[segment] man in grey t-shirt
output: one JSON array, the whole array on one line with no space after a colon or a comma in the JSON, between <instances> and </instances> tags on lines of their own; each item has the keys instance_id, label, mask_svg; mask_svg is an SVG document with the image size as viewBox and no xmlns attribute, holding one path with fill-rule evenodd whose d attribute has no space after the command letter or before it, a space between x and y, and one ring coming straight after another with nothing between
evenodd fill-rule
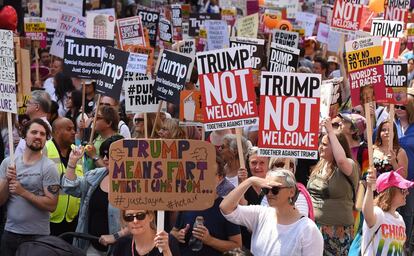
<instances>
[{"instance_id":1,"label":"man in grey t-shirt","mask_svg":"<svg viewBox=\"0 0 414 256\"><path fill-rule=\"evenodd\" d=\"M27 125L24 132L26 147L22 155L16 157L14 165L8 157L0 164L0 205L7 203L7 219L5 229L1 241L1 255L14 255L19 245L25 241L32 239L39 235L49 235L50 231L49 226L49 213L55 210L57 204L60 185L59 176L55 164L45 156L42 153L46 140L50 133L49 128L47 123L41 119L37 118L30 121Z\"/></svg>"}]
</instances>

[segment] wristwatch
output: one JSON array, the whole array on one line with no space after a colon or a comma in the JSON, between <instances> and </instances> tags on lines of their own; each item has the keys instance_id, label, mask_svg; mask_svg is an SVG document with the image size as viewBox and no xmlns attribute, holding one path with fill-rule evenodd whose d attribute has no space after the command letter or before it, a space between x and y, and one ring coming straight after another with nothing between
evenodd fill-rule
<instances>
[{"instance_id":1,"label":"wristwatch","mask_svg":"<svg viewBox=\"0 0 414 256\"><path fill-rule=\"evenodd\" d=\"M115 232L114 234L113 232L114 239L117 241L120 237L121 236L117 233L119 232Z\"/></svg>"},{"instance_id":2,"label":"wristwatch","mask_svg":"<svg viewBox=\"0 0 414 256\"><path fill-rule=\"evenodd\" d=\"M97 154L94 158L93 156L93 161L95 162L99 160L100 158Z\"/></svg>"}]
</instances>

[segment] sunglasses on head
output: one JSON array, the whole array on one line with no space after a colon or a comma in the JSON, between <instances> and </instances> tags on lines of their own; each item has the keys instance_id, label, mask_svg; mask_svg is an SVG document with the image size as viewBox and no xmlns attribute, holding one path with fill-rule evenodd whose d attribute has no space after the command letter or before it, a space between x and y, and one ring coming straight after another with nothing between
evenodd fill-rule
<instances>
[{"instance_id":1,"label":"sunglasses on head","mask_svg":"<svg viewBox=\"0 0 414 256\"><path fill-rule=\"evenodd\" d=\"M273 195L277 195L281 189L285 188L289 188L288 187L278 186L273 186L271 189L267 188L262 188L262 192L264 195L268 195L270 191L271 191Z\"/></svg>"},{"instance_id":2,"label":"sunglasses on head","mask_svg":"<svg viewBox=\"0 0 414 256\"><path fill-rule=\"evenodd\" d=\"M145 212L138 212L140 213L131 214L127 214L123 216L123 218L126 222L130 222L134 221L135 217L138 220L144 220L146 216L147 213Z\"/></svg>"},{"instance_id":3,"label":"sunglasses on head","mask_svg":"<svg viewBox=\"0 0 414 256\"><path fill-rule=\"evenodd\" d=\"M394 105L395 109L406 110L406 107L401 105L395 105L395 107Z\"/></svg>"}]
</instances>

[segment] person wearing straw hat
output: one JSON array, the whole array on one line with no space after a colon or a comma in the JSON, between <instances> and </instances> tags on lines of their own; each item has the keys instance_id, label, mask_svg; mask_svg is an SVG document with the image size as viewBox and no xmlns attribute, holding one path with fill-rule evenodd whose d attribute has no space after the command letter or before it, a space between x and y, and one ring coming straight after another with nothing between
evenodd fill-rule
<instances>
[{"instance_id":1,"label":"person wearing straw hat","mask_svg":"<svg viewBox=\"0 0 414 256\"><path fill-rule=\"evenodd\" d=\"M407 238L405 232L406 226L401 215L397 212L397 208L406 204L406 198L408 194L408 189L414 186L414 182L409 181L403 178L397 171L393 171L382 174L376 179L375 169L371 169L367 177L367 187L362 210L364 215L363 234L361 249L361 255L404 255L404 244ZM375 186L378 194L374 200L374 194Z\"/></svg>"}]
</instances>

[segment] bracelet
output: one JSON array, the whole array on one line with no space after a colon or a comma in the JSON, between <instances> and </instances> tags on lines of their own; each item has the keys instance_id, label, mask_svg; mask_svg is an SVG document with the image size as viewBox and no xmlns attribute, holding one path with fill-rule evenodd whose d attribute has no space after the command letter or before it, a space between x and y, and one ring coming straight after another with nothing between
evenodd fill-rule
<instances>
[{"instance_id":1,"label":"bracelet","mask_svg":"<svg viewBox=\"0 0 414 256\"><path fill-rule=\"evenodd\" d=\"M76 169L76 166L72 166L68 164L67 167L67 168Z\"/></svg>"},{"instance_id":2,"label":"bracelet","mask_svg":"<svg viewBox=\"0 0 414 256\"><path fill-rule=\"evenodd\" d=\"M119 233L117 232L116 232L111 235L113 235L115 240L117 241L120 237Z\"/></svg>"}]
</instances>

